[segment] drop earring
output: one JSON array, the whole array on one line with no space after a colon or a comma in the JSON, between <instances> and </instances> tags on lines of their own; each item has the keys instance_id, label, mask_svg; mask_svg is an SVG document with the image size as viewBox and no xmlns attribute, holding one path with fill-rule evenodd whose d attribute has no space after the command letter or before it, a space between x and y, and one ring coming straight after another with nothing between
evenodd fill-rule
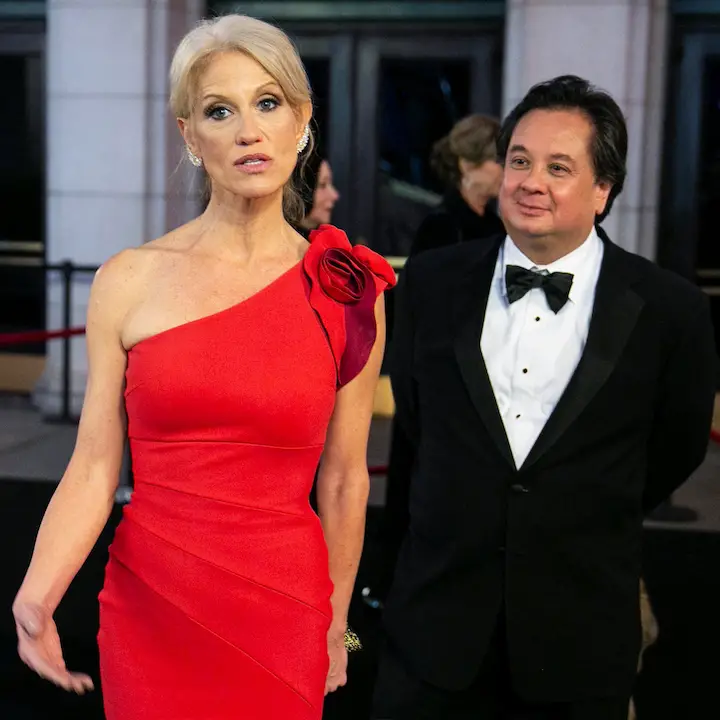
<instances>
[{"instance_id":1,"label":"drop earring","mask_svg":"<svg viewBox=\"0 0 720 720\"><path fill-rule=\"evenodd\" d=\"M298 142L297 147L297 153L300 154L304 151L307 146L309 142L310 136L309 126L306 125L305 130L304 128L303 134Z\"/></svg>"},{"instance_id":2,"label":"drop earring","mask_svg":"<svg viewBox=\"0 0 720 720\"><path fill-rule=\"evenodd\" d=\"M186 150L188 158L192 165L197 168L201 167L203 163L202 159L195 155L187 145Z\"/></svg>"}]
</instances>

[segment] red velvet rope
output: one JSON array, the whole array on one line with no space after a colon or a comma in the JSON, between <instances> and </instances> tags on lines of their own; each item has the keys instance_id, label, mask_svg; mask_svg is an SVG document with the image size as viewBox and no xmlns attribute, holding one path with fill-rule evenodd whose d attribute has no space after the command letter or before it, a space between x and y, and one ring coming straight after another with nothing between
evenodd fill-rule
<instances>
[{"instance_id":1,"label":"red velvet rope","mask_svg":"<svg viewBox=\"0 0 720 720\"><path fill-rule=\"evenodd\" d=\"M0 346L14 345L41 342L47 340L62 338L85 334L85 327L77 327L65 330L45 331L32 331L13 333L0 333Z\"/></svg>"}]
</instances>

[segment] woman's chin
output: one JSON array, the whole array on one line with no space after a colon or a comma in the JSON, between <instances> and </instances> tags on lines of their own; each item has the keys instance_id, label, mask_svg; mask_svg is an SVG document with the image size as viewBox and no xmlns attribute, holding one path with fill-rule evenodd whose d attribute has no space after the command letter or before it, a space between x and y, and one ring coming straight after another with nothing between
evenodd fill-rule
<instances>
[{"instance_id":1,"label":"woman's chin","mask_svg":"<svg viewBox=\"0 0 720 720\"><path fill-rule=\"evenodd\" d=\"M282 192L282 186L275 182L269 182L256 176L249 181L223 183L222 190L240 200L252 201L266 199L273 197Z\"/></svg>"}]
</instances>

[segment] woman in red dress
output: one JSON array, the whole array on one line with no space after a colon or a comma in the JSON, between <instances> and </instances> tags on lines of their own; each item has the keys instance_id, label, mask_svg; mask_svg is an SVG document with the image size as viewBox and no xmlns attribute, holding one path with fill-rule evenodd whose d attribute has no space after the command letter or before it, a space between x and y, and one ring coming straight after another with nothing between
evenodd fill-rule
<instances>
[{"instance_id":1,"label":"woman in red dress","mask_svg":"<svg viewBox=\"0 0 720 720\"><path fill-rule=\"evenodd\" d=\"M395 283L394 273L382 258L363 247L352 247L343 233L327 224L312 233L309 243L291 228L302 205L288 183L298 158L309 151L311 102L307 78L294 47L280 30L249 17L228 16L201 24L179 45L171 70L171 103L192 162L206 172L212 195L202 216L153 242L121 252L101 267L92 289L86 328L90 373L75 451L42 522L31 564L14 604L21 658L35 671L66 689L82 692L93 687L89 677L66 670L52 617L54 611L107 521L117 484L125 433L131 446L136 487L113 541L100 602L101 677L107 720L320 720L324 695L346 682L347 656L344 641L348 608L361 550L368 485L366 449L374 393L384 346L383 290ZM318 464L318 518L307 501Z\"/></svg>"}]
</instances>

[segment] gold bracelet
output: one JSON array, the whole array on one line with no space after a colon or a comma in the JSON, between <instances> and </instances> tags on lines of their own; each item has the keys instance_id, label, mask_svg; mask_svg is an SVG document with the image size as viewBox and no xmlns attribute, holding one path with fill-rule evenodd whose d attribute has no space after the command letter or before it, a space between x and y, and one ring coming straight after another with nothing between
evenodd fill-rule
<instances>
[{"instance_id":1,"label":"gold bracelet","mask_svg":"<svg viewBox=\"0 0 720 720\"><path fill-rule=\"evenodd\" d=\"M361 650L363 646L359 638L355 632L348 626L344 634L344 646L348 652L352 652Z\"/></svg>"}]
</instances>

